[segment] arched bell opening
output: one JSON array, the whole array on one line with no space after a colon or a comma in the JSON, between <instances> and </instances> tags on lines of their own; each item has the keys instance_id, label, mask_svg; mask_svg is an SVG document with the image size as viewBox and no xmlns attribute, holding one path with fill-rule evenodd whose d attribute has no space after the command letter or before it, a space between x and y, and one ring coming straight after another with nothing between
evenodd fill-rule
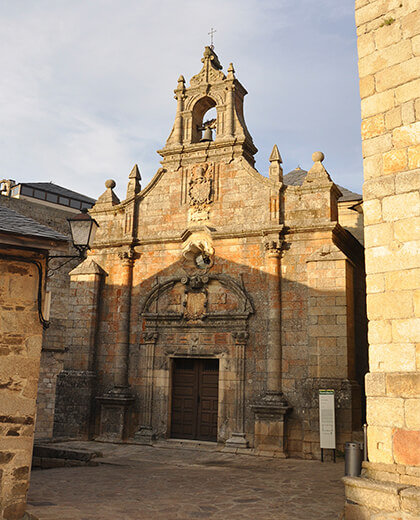
<instances>
[{"instance_id":1,"label":"arched bell opening","mask_svg":"<svg viewBox=\"0 0 420 520\"><path fill-rule=\"evenodd\" d=\"M217 116L216 109L216 103L212 98L205 96L198 101L193 108L192 117L192 142L195 143L203 141L213 141L213 131L216 127L216 120Z\"/></svg>"}]
</instances>

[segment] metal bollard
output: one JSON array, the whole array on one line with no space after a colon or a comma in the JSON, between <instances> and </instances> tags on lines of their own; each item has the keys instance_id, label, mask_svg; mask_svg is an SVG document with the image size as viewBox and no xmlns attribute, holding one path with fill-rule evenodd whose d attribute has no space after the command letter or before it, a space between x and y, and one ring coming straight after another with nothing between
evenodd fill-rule
<instances>
[{"instance_id":1,"label":"metal bollard","mask_svg":"<svg viewBox=\"0 0 420 520\"><path fill-rule=\"evenodd\" d=\"M361 443L357 442L347 442L345 445L345 476L357 477L360 476L362 463L362 447Z\"/></svg>"}]
</instances>

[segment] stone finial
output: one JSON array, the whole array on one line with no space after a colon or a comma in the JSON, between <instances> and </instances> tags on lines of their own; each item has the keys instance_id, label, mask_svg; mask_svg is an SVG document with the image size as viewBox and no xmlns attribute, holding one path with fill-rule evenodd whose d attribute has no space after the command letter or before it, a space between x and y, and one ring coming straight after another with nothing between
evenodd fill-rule
<instances>
[{"instance_id":1,"label":"stone finial","mask_svg":"<svg viewBox=\"0 0 420 520\"><path fill-rule=\"evenodd\" d=\"M185 87L185 79L183 75L180 75L178 79L177 89L184 89Z\"/></svg>"},{"instance_id":2,"label":"stone finial","mask_svg":"<svg viewBox=\"0 0 420 520\"><path fill-rule=\"evenodd\" d=\"M269 159L270 163L269 172L269 178L274 181L278 182L282 182L283 178L283 170L281 166L282 160L280 153L276 144L275 144L270 155Z\"/></svg>"},{"instance_id":3,"label":"stone finial","mask_svg":"<svg viewBox=\"0 0 420 520\"><path fill-rule=\"evenodd\" d=\"M332 181L327 171L322 163L325 157L323 153L319 151L312 153L312 159L314 163L312 167L308 172L306 177L302 185L307 185L311 183L320 185L325 184L331 184Z\"/></svg>"},{"instance_id":4,"label":"stone finial","mask_svg":"<svg viewBox=\"0 0 420 520\"><path fill-rule=\"evenodd\" d=\"M235 70L233 66L233 63L230 63L228 68L227 71L227 79L235 79Z\"/></svg>"},{"instance_id":5,"label":"stone finial","mask_svg":"<svg viewBox=\"0 0 420 520\"><path fill-rule=\"evenodd\" d=\"M276 144L275 144L270 155L269 160L271 162L278 161L276 162L282 163L282 159L278 148Z\"/></svg>"},{"instance_id":6,"label":"stone finial","mask_svg":"<svg viewBox=\"0 0 420 520\"><path fill-rule=\"evenodd\" d=\"M314 152L312 155L312 159L314 163L317 162L321 162L323 161L325 157L323 153L318 151L319 152Z\"/></svg>"},{"instance_id":7,"label":"stone finial","mask_svg":"<svg viewBox=\"0 0 420 520\"><path fill-rule=\"evenodd\" d=\"M106 205L114 206L120 203L119 199L113 190L116 186L116 182L112 179L108 179L105 183L106 190L98 199L95 205L95 208Z\"/></svg>"},{"instance_id":8,"label":"stone finial","mask_svg":"<svg viewBox=\"0 0 420 520\"><path fill-rule=\"evenodd\" d=\"M141 188L140 182L141 178L140 172L137 164L135 164L131 171L129 175L129 180L127 188L127 193L126 197L127 199L132 197L136 195L136 194L140 192Z\"/></svg>"},{"instance_id":9,"label":"stone finial","mask_svg":"<svg viewBox=\"0 0 420 520\"><path fill-rule=\"evenodd\" d=\"M204 50L203 57L201 60L204 64L207 62L211 64L211 66L217 70L221 70L222 66L217 55L214 51L210 46L206 46Z\"/></svg>"}]
</instances>

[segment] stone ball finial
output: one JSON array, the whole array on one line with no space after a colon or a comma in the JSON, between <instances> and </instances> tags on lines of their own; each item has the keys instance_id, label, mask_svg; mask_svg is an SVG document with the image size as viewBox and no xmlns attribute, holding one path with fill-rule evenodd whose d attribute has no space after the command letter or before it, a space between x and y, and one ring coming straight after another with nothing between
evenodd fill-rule
<instances>
[{"instance_id":1,"label":"stone ball finial","mask_svg":"<svg viewBox=\"0 0 420 520\"><path fill-rule=\"evenodd\" d=\"M116 184L116 182L112 179L110 179L105 182L105 186L107 189L111 189L115 188Z\"/></svg>"},{"instance_id":2,"label":"stone ball finial","mask_svg":"<svg viewBox=\"0 0 420 520\"><path fill-rule=\"evenodd\" d=\"M312 158L313 162L321 162L323 161L325 156L324 155L323 153L318 151L319 152L315 152L312 154Z\"/></svg>"}]
</instances>

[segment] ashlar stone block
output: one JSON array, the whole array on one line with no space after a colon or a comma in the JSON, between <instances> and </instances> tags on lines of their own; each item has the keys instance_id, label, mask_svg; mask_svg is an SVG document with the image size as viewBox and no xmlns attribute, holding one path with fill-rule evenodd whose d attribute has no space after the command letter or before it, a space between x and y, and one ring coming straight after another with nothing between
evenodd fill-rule
<instances>
[{"instance_id":1,"label":"ashlar stone block","mask_svg":"<svg viewBox=\"0 0 420 520\"><path fill-rule=\"evenodd\" d=\"M405 371L412 372L416 370L416 348L414 344L378 344L370 346L369 354L370 370L372 372L396 372Z\"/></svg>"}]
</instances>

